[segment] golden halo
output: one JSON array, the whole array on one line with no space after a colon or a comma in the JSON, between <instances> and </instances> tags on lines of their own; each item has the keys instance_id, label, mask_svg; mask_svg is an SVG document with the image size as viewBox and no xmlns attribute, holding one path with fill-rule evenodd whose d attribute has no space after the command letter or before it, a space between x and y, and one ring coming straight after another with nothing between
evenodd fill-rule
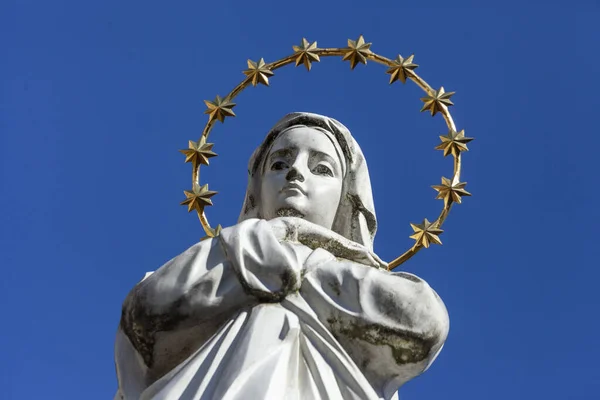
<instances>
[{"instance_id":1,"label":"golden halo","mask_svg":"<svg viewBox=\"0 0 600 400\"><path fill-rule=\"evenodd\" d=\"M209 165L209 158L217 155L212 150L213 144L206 141L217 120L223 122L228 117L234 117L233 107L237 105L231 101L249 85L269 85L269 77L275 75L273 71L293 63L297 66L304 65L309 72L313 62L319 62L321 57L342 57L342 61L349 61L352 70L359 64L365 64L370 60L388 67L386 73L390 75L390 84L400 80L403 84L408 79L416 83L426 94L422 99L424 105L421 111L429 111L431 115L442 114L448 128L448 134L440 136L441 142L435 149L442 150L444 157L451 154L455 162L452 178L441 177L441 184L432 186L438 193L436 198L445 201L440 215L431 223L425 218L421 224L410 224L415 233L409 237L415 240L414 245L388 264L388 270L393 269L408 260L422 248L428 248L431 243L442 244L439 235L444 231L440 229L454 203L460 204L462 196L472 195L465 190L466 182L460 182L461 165L461 152L468 151L467 144L473 139L464 136L464 129L458 132L448 109L453 103L450 99L454 92L445 92L443 87L436 91L413 71L419 66L413 63L414 54L404 59L400 54L394 61L370 51L371 43L366 43L362 35L356 41L348 39L348 46L344 48L318 48L316 41L312 43L303 38L301 44L293 47L294 53L277 61L266 63L262 58L257 62L248 60L248 69L243 72L247 77L224 97L217 96L213 101L204 100L208 110L204 113L210 115L198 142L189 141L188 149L180 150L186 157L185 162L192 162L192 190L184 192L187 198L180 204L188 206L188 212L195 210L208 238L219 236L221 225L213 229L210 225L204 211L204 207L212 205L211 197L218 193L208 189L208 184L201 186L199 180L199 171L201 164Z\"/></svg>"}]
</instances>

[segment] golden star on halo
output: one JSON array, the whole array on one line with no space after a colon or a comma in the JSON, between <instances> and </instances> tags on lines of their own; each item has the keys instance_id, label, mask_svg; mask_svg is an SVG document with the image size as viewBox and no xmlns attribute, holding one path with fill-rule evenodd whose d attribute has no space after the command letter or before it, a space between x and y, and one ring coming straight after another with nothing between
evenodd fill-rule
<instances>
[{"instance_id":1,"label":"golden star on halo","mask_svg":"<svg viewBox=\"0 0 600 400\"><path fill-rule=\"evenodd\" d=\"M310 44L309 41L304 38L303 37L302 42L299 46L294 45L293 49L297 55L296 61L295 65L298 66L303 63L307 70L310 71L312 66L311 62L320 62L320 56L314 52L321 50L317 46L317 42Z\"/></svg>"},{"instance_id":2,"label":"golden star on halo","mask_svg":"<svg viewBox=\"0 0 600 400\"><path fill-rule=\"evenodd\" d=\"M455 92L445 92L443 86L438 90L432 90L431 94L420 99L425 103L423 107L420 111L422 112L428 110L430 111L432 116L433 116L438 112L442 111L444 107L448 107L453 105L453 103L450 99L451 96L455 94Z\"/></svg>"},{"instance_id":3,"label":"golden star on halo","mask_svg":"<svg viewBox=\"0 0 600 400\"><path fill-rule=\"evenodd\" d=\"M218 193L217 192L208 190L208 184L201 186L197 184L194 184L192 191L184 191L186 198L183 202L179 204L188 206L188 213L195 209L198 213L202 213L206 205L207 206L212 206L213 204L209 197L211 197Z\"/></svg>"},{"instance_id":4,"label":"golden star on halo","mask_svg":"<svg viewBox=\"0 0 600 400\"><path fill-rule=\"evenodd\" d=\"M351 69L354 69L358 63L366 64L368 56L373 53L370 49L371 43L365 43L364 37L361 34L358 39L355 41L348 39L348 47L344 49L345 53L343 56L342 60L346 60L350 61Z\"/></svg>"},{"instance_id":5,"label":"golden star on halo","mask_svg":"<svg viewBox=\"0 0 600 400\"><path fill-rule=\"evenodd\" d=\"M436 150L444 150L444 157L450 154L457 158L461 151L468 151L467 143L473 140L474 138L465 137L464 130L458 132L450 128L448 135L439 136L442 142L442 143L435 147Z\"/></svg>"},{"instance_id":6,"label":"golden star on halo","mask_svg":"<svg viewBox=\"0 0 600 400\"><path fill-rule=\"evenodd\" d=\"M390 84L398 80L405 84L408 71L411 71L418 67L418 65L413 63L414 54L410 56L405 59L400 55L392 62L395 64L392 68L391 66L386 73L391 75L390 78Z\"/></svg>"},{"instance_id":7,"label":"golden star on halo","mask_svg":"<svg viewBox=\"0 0 600 400\"><path fill-rule=\"evenodd\" d=\"M216 119L223 123L226 117L235 117L235 114L232 109L237 104L230 102L228 98L224 98L224 99L217 95L214 101L204 100L207 108L204 113L209 115L211 120Z\"/></svg>"},{"instance_id":8,"label":"golden star on halo","mask_svg":"<svg viewBox=\"0 0 600 400\"><path fill-rule=\"evenodd\" d=\"M213 143L206 143L206 139L203 135L198 142L189 141L189 148L184 150L178 150L186 156L185 163L192 162L194 170L201 164L209 165L209 158L217 156L217 154L212 151Z\"/></svg>"},{"instance_id":9,"label":"golden star on halo","mask_svg":"<svg viewBox=\"0 0 600 400\"><path fill-rule=\"evenodd\" d=\"M431 223L425 218L421 224L410 224L412 228L415 233L409 237L416 240L415 246L422 246L429 249L430 244L433 243L441 245L442 243L438 236L444 231L439 229L435 223Z\"/></svg>"},{"instance_id":10,"label":"golden star on halo","mask_svg":"<svg viewBox=\"0 0 600 400\"><path fill-rule=\"evenodd\" d=\"M436 199L444 199L444 206L446 207L453 202L460 204L462 200L461 196L471 196L471 193L465 190L466 182L450 181L452 180L442 177L442 184L432 186L432 188L438 192Z\"/></svg>"},{"instance_id":11,"label":"golden star on halo","mask_svg":"<svg viewBox=\"0 0 600 400\"><path fill-rule=\"evenodd\" d=\"M275 75L267 66L262 57L257 63L251 60L247 60L248 66L248 70L243 71L244 74L251 78L252 85L256 87L259 83L269 87L269 82L268 77Z\"/></svg>"}]
</instances>

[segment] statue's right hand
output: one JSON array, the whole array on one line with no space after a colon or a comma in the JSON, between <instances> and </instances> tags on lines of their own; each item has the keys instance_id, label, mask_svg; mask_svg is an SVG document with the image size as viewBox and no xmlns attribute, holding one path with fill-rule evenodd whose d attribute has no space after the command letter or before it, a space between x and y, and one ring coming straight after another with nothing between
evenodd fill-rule
<instances>
[{"instance_id":1,"label":"statue's right hand","mask_svg":"<svg viewBox=\"0 0 600 400\"><path fill-rule=\"evenodd\" d=\"M285 241L298 242L298 223L294 223L294 219L300 219L293 217L278 217L268 221L274 235L278 241Z\"/></svg>"}]
</instances>

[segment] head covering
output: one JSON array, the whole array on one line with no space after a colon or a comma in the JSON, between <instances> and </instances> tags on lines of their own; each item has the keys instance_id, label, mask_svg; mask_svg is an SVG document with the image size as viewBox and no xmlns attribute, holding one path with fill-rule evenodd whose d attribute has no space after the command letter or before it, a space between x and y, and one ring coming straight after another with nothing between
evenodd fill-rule
<instances>
[{"instance_id":1,"label":"head covering","mask_svg":"<svg viewBox=\"0 0 600 400\"><path fill-rule=\"evenodd\" d=\"M293 127L302 126L313 128L327 135L333 142L342 160L344 175L340 203L332 227L333 231L372 250L377 224L368 169L362 151L348 129L335 119L312 113L297 112L286 115L274 126L250 158L248 168L248 184L243 207L239 217L238 222L251 218L262 218L260 214L260 192L262 173L265 161L274 142L282 133Z\"/></svg>"}]
</instances>

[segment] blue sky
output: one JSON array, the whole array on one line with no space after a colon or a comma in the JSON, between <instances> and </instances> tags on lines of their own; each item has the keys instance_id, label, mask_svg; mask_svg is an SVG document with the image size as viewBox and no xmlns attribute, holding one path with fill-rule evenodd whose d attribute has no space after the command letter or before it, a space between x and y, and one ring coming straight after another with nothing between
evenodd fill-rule
<instances>
[{"instance_id":1,"label":"blue sky","mask_svg":"<svg viewBox=\"0 0 600 400\"><path fill-rule=\"evenodd\" d=\"M465 154L463 179L474 196L453 209L442 236L444 245L425 250L401 267L426 279L444 299L451 317L451 331L444 350L430 370L401 389L401 399L596 399L600 390L598 298L599 263L598 150L600 143L597 125L600 6L593 2L503 2L483 7L477 2L427 2L417 8L414 2L337 2L317 1L265 3L233 2L6 1L0 7L0 249L2 317L0 375L3 399L111 399L116 389L112 348L123 299L137 281L203 236L197 218L178 205L190 183L190 170L177 151L198 138L205 120L203 100L228 93L243 77L247 58L272 60L288 55L303 36L323 47L342 47L362 33L375 51L389 57L414 54L420 75L433 86L456 92L452 113L458 127L476 139ZM442 118L419 113L421 92L413 83L388 85L384 67L370 63L352 70L338 59L326 59L308 72L288 66L271 78L271 87L250 88L237 98L236 117L218 125L211 138L219 155L202 176L218 194L208 212L211 222L234 225L243 199L248 156L278 118L290 111L312 111L333 116L348 126L362 146L370 166L379 224L375 250L388 261L411 245L409 223L436 216L441 204L430 187L451 172L451 161L432 149L446 130Z\"/></svg>"}]
</instances>

